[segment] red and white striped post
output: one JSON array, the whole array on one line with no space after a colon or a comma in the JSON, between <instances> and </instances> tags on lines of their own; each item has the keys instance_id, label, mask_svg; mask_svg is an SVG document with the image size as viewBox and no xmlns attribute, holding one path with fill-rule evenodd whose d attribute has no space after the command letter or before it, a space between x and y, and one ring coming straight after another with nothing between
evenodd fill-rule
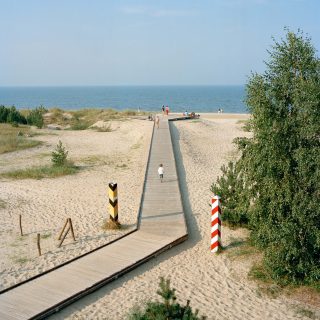
<instances>
[{"instance_id":1,"label":"red and white striped post","mask_svg":"<svg viewBox=\"0 0 320 320\"><path fill-rule=\"evenodd\" d=\"M215 194L212 198L211 229L211 244L210 248L212 253L218 252L219 248L221 248L222 244L221 243L221 206L220 197L216 195Z\"/></svg>"}]
</instances>

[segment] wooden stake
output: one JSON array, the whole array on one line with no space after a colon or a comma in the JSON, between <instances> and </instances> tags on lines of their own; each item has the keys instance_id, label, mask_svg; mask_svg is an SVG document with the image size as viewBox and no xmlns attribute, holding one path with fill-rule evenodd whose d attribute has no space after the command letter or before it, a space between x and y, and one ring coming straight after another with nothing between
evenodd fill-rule
<instances>
[{"instance_id":1,"label":"wooden stake","mask_svg":"<svg viewBox=\"0 0 320 320\"><path fill-rule=\"evenodd\" d=\"M38 252L39 256L41 256L41 252L40 241L40 235L38 232L37 237L37 242Z\"/></svg>"},{"instance_id":2,"label":"wooden stake","mask_svg":"<svg viewBox=\"0 0 320 320\"><path fill-rule=\"evenodd\" d=\"M19 221L20 231L20 235L23 236L22 225L22 216L20 213L19 217Z\"/></svg>"},{"instance_id":3,"label":"wooden stake","mask_svg":"<svg viewBox=\"0 0 320 320\"><path fill-rule=\"evenodd\" d=\"M73 238L74 241L76 241L75 238L74 231L71 218L69 218L69 224L71 232L71 234Z\"/></svg>"},{"instance_id":4,"label":"wooden stake","mask_svg":"<svg viewBox=\"0 0 320 320\"><path fill-rule=\"evenodd\" d=\"M58 247L61 247L62 244L67 235L71 228L70 227L70 223L69 226L63 237L60 242L60 243ZM67 220L68 222L68 219Z\"/></svg>"},{"instance_id":5,"label":"wooden stake","mask_svg":"<svg viewBox=\"0 0 320 320\"><path fill-rule=\"evenodd\" d=\"M60 240L65 229L68 223L69 219L70 218L66 219L66 221L63 228L62 229L58 238L58 240Z\"/></svg>"}]
</instances>

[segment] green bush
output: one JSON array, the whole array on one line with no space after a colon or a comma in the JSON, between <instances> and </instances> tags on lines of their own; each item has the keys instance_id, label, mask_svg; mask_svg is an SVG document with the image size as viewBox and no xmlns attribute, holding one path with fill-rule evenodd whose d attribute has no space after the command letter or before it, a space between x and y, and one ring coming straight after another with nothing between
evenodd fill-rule
<instances>
[{"instance_id":1,"label":"green bush","mask_svg":"<svg viewBox=\"0 0 320 320\"><path fill-rule=\"evenodd\" d=\"M228 197L228 182L234 190L235 198L225 204L230 211L237 209L237 215L241 212L234 200L241 196L245 197L244 203L249 204L247 215L253 242L265 251L264 266L275 280L285 283L294 282L319 283L320 279L320 166L320 61L315 54L315 50L310 41L300 31L296 34L288 31L285 39L274 44L265 74L252 74L247 85L247 106L252 115L251 127L253 134L252 139L238 139L238 145L243 154L234 167L240 171L225 170L225 176L214 186L214 190L223 192L222 197ZM236 181L230 179L236 175Z\"/></svg>"},{"instance_id":2,"label":"green bush","mask_svg":"<svg viewBox=\"0 0 320 320\"><path fill-rule=\"evenodd\" d=\"M59 139L59 142L56 147L55 151L52 152L52 156L51 160L53 163L53 165L59 167L66 166L68 162L67 163L67 159L68 151L66 151L64 146L63 146L61 141Z\"/></svg>"},{"instance_id":3,"label":"green bush","mask_svg":"<svg viewBox=\"0 0 320 320\"><path fill-rule=\"evenodd\" d=\"M152 320L150 319L163 320L173 319L178 320L203 320L207 318L204 316L198 317L198 309L194 313L190 305L190 301L188 300L186 305L183 306L176 302L175 289L170 287L170 280L166 280L161 276L159 285L160 289L156 292L163 300L163 302L156 302L148 301L145 309L141 310L137 307L129 316L129 320Z\"/></svg>"},{"instance_id":4,"label":"green bush","mask_svg":"<svg viewBox=\"0 0 320 320\"><path fill-rule=\"evenodd\" d=\"M8 112L9 114L9 109L2 105L0 107L0 123L5 123L7 122Z\"/></svg>"},{"instance_id":5,"label":"green bush","mask_svg":"<svg viewBox=\"0 0 320 320\"><path fill-rule=\"evenodd\" d=\"M223 196L222 207L223 214L222 216L222 220L227 222L232 226L240 226L247 225L248 221L248 217L247 213L249 208L248 199L244 194L245 190L244 188L245 186L243 178L243 174L240 169L239 162L237 163L229 162L228 167L224 166L221 168L223 175L217 179L216 183L212 184L211 190L214 194Z\"/></svg>"},{"instance_id":6,"label":"green bush","mask_svg":"<svg viewBox=\"0 0 320 320\"><path fill-rule=\"evenodd\" d=\"M13 106L9 108L6 107L2 105L0 107L0 123L22 124L26 124L26 118Z\"/></svg>"},{"instance_id":7,"label":"green bush","mask_svg":"<svg viewBox=\"0 0 320 320\"><path fill-rule=\"evenodd\" d=\"M40 106L40 107L30 111L26 118L28 124L37 126L38 128L42 128L44 124L43 114L48 111L42 106Z\"/></svg>"}]
</instances>

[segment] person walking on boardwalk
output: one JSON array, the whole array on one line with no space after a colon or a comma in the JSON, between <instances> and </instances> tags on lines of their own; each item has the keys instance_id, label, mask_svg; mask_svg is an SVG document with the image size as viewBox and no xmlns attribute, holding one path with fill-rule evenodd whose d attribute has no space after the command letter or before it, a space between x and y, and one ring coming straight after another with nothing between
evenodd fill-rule
<instances>
[{"instance_id":1,"label":"person walking on boardwalk","mask_svg":"<svg viewBox=\"0 0 320 320\"><path fill-rule=\"evenodd\" d=\"M158 115L157 115L155 119L155 123L157 127L157 129L159 129L159 125L160 119Z\"/></svg>"},{"instance_id":2,"label":"person walking on boardwalk","mask_svg":"<svg viewBox=\"0 0 320 320\"><path fill-rule=\"evenodd\" d=\"M165 106L163 104L162 109L162 113L164 116L165 112Z\"/></svg>"},{"instance_id":3,"label":"person walking on boardwalk","mask_svg":"<svg viewBox=\"0 0 320 320\"><path fill-rule=\"evenodd\" d=\"M169 112L169 107L167 105L165 108L166 115L168 116Z\"/></svg>"},{"instance_id":4,"label":"person walking on boardwalk","mask_svg":"<svg viewBox=\"0 0 320 320\"><path fill-rule=\"evenodd\" d=\"M164 169L163 164L160 164L158 170L158 172L161 183L163 182Z\"/></svg>"}]
</instances>

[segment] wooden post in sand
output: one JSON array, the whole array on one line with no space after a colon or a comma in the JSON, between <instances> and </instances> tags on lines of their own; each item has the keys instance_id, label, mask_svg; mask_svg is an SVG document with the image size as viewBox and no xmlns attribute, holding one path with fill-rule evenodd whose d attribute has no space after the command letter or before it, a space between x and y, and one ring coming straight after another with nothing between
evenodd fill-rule
<instances>
[{"instance_id":1,"label":"wooden post in sand","mask_svg":"<svg viewBox=\"0 0 320 320\"><path fill-rule=\"evenodd\" d=\"M37 242L38 252L39 256L41 256L41 252L40 241L40 235L38 232L37 237Z\"/></svg>"},{"instance_id":2,"label":"wooden post in sand","mask_svg":"<svg viewBox=\"0 0 320 320\"><path fill-rule=\"evenodd\" d=\"M62 239L61 240L58 246L58 247L62 247L61 246L66 237L70 230L71 232L71 234L74 241L76 241L74 233L74 231L71 218L67 218L63 228L61 231L59 236L58 239L58 240ZM65 231L67 224L68 226L68 227L66 231Z\"/></svg>"},{"instance_id":3,"label":"wooden post in sand","mask_svg":"<svg viewBox=\"0 0 320 320\"><path fill-rule=\"evenodd\" d=\"M221 206L220 197L216 195L215 194L212 198L211 222L211 244L210 249L212 253L218 252L221 247L222 247L221 242Z\"/></svg>"},{"instance_id":4,"label":"wooden post in sand","mask_svg":"<svg viewBox=\"0 0 320 320\"><path fill-rule=\"evenodd\" d=\"M19 218L19 223L20 231L20 235L23 236L22 223L22 216L20 213Z\"/></svg>"},{"instance_id":5,"label":"wooden post in sand","mask_svg":"<svg viewBox=\"0 0 320 320\"><path fill-rule=\"evenodd\" d=\"M108 192L109 198L109 206L110 220L112 220L114 222L118 222L118 206L117 187L117 183L109 183L109 188Z\"/></svg>"}]
</instances>

